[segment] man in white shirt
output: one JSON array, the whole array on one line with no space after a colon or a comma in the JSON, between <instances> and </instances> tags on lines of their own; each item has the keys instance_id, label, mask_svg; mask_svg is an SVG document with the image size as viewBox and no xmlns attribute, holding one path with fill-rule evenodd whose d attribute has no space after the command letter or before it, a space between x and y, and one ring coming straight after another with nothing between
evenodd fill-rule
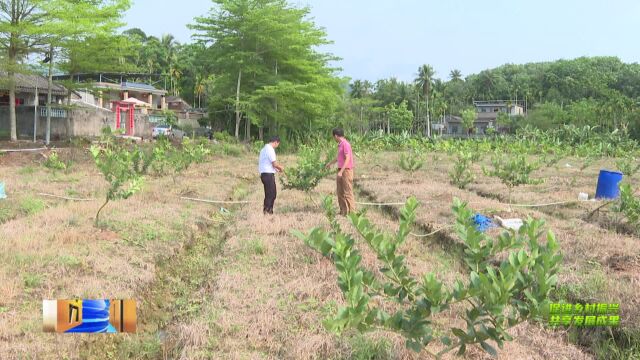
<instances>
[{"instance_id":1,"label":"man in white shirt","mask_svg":"<svg viewBox=\"0 0 640 360\"><path fill-rule=\"evenodd\" d=\"M280 145L280 138L277 136L273 136L260 152L258 168L264 188L265 194L263 212L265 214L273 214L273 208L277 193L276 188L275 173L283 171L284 167L277 163L275 149Z\"/></svg>"}]
</instances>

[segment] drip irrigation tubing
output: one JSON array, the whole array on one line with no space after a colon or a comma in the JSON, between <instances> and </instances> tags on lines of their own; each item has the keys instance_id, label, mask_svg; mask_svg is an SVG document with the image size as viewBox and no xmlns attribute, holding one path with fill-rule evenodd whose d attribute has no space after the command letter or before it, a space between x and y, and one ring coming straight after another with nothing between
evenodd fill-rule
<instances>
[{"instance_id":1,"label":"drip irrigation tubing","mask_svg":"<svg viewBox=\"0 0 640 360\"><path fill-rule=\"evenodd\" d=\"M49 148L48 148L44 147L46 148L28 149L0 149L0 153L4 153L23 152L32 152L49 150Z\"/></svg>"},{"instance_id":2,"label":"drip irrigation tubing","mask_svg":"<svg viewBox=\"0 0 640 360\"><path fill-rule=\"evenodd\" d=\"M87 202L88 201L95 201L95 199L84 199L69 197L61 196L50 194L42 193L38 193L39 196L47 197L56 198L73 201Z\"/></svg>"},{"instance_id":3,"label":"drip irrigation tubing","mask_svg":"<svg viewBox=\"0 0 640 360\"><path fill-rule=\"evenodd\" d=\"M223 201L213 200L201 199L186 197L181 197L181 199L186 200L198 202L208 203L215 204L242 204L257 203L260 201Z\"/></svg>"}]
</instances>

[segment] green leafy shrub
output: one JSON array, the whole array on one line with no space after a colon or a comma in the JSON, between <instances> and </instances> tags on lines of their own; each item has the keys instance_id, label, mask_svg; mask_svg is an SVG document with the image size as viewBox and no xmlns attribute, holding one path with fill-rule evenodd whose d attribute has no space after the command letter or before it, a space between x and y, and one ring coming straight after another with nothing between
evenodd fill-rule
<instances>
[{"instance_id":1,"label":"green leafy shrub","mask_svg":"<svg viewBox=\"0 0 640 360\"><path fill-rule=\"evenodd\" d=\"M451 183L461 189L464 189L471 183L475 180L475 176L471 170L472 158L473 158L472 153L462 151L458 153L452 172L449 173Z\"/></svg>"},{"instance_id":2,"label":"green leafy shrub","mask_svg":"<svg viewBox=\"0 0 640 360\"><path fill-rule=\"evenodd\" d=\"M211 153L211 149L209 148L206 140L196 141L188 139L184 139L182 143L182 150L191 161L197 163L203 163L206 159Z\"/></svg>"},{"instance_id":3,"label":"green leafy shrub","mask_svg":"<svg viewBox=\"0 0 640 360\"><path fill-rule=\"evenodd\" d=\"M155 174L163 174L168 166L173 170L173 180L176 181L176 175L188 169L192 163L203 163L212 152L208 145L208 141L204 139L197 141L186 138L182 141L182 149L174 147L169 140L161 136L156 142L153 151L153 161L151 166Z\"/></svg>"},{"instance_id":4,"label":"green leafy shrub","mask_svg":"<svg viewBox=\"0 0 640 360\"><path fill-rule=\"evenodd\" d=\"M529 163L524 155L517 155L508 158L500 157L496 157L492 158L493 170L489 171L483 168L485 175L499 178L503 184L507 186L509 191L508 199L511 204L511 194L514 187L526 184L538 184L542 182L541 180L531 178L531 173L539 168L539 164Z\"/></svg>"},{"instance_id":5,"label":"green leafy shrub","mask_svg":"<svg viewBox=\"0 0 640 360\"><path fill-rule=\"evenodd\" d=\"M213 138L218 141L221 142L230 143L234 143L237 141L236 140L233 136L226 132L216 132L213 134Z\"/></svg>"},{"instance_id":6,"label":"green leafy shrub","mask_svg":"<svg viewBox=\"0 0 640 360\"><path fill-rule=\"evenodd\" d=\"M313 147L302 145L298 154L298 161L296 166L288 168L285 173L285 176L280 178L281 183L285 189L294 189L308 192L314 189L322 179L335 171L330 169L326 169L326 165L335 158L335 149L327 154L324 161L322 157L323 152L321 148Z\"/></svg>"},{"instance_id":7,"label":"green leafy shrub","mask_svg":"<svg viewBox=\"0 0 640 360\"><path fill-rule=\"evenodd\" d=\"M616 161L616 165L619 171L623 173L626 177L632 177L640 168L640 162L635 158L631 156L626 156Z\"/></svg>"},{"instance_id":8,"label":"green leafy shrub","mask_svg":"<svg viewBox=\"0 0 640 360\"><path fill-rule=\"evenodd\" d=\"M630 184L626 183L620 185L620 198L618 204L615 208L616 211L623 214L629 224L635 228L640 230L640 200L635 195Z\"/></svg>"},{"instance_id":9,"label":"green leafy shrub","mask_svg":"<svg viewBox=\"0 0 640 360\"><path fill-rule=\"evenodd\" d=\"M265 145L264 141L256 140L258 141L254 141L251 146L251 152L255 154L259 154Z\"/></svg>"},{"instance_id":10,"label":"green leafy shrub","mask_svg":"<svg viewBox=\"0 0 640 360\"><path fill-rule=\"evenodd\" d=\"M114 144L103 147L92 145L90 151L97 167L102 174L109 185L103 205L99 208L94 221L98 225L100 212L111 201L121 199L127 199L139 191L140 191L144 180L143 176L146 172L152 161L152 157L142 152L140 148L136 146L131 150L127 148L124 144Z\"/></svg>"},{"instance_id":11,"label":"green leafy shrub","mask_svg":"<svg viewBox=\"0 0 640 360\"><path fill-rule=\"evenodd\" d=\"M160 136L156 141L153 150L153 154L154 160L151 165L152 170L156 175L160 175L164 174L166 167L171 166L171 153L175 150L170 141L164 136Z\"/></svg>"},{"instance_id":12,"label":"green leafy shrub","mask_svg":"<svg viewBox=\"0 0 640 360\"><path fill-rule=\"evenodd\" d=\"M554 236L550 231L546 235L546 244L541 244L544 222L528 218L517 232L510 229L495 239L477 230L472 218L473 213L466 205L455 198L453 209L456 219L455 229L465 248L463 258L469 273L469 280L465 282L459 280L450 288L444 284L432 272L417 279L411 275L404 256L398 254L398 248L406 241L415 220L418 201L410 197L401 211L399 228L395 234L378 230L362 213L350 214L349 219L356 231L383 264L379 275L361 265L362 258L351 235L333 225L330 232L315 227L307 235L294 230L296 236L334 262L338 273L338 284L344 295L347 305L339 309L335 316L324 321L325 327L338 335L348 329L356 329L361 332L382 329L399 333L406 338L406 346L417 352L423 352L438 358L456 349L461 356L469 346L478 345L493 356L497 352L488 341L496 342L499 348L512 339L506 330L525 321L541 319L549 304L548 296L555 286L562 257ZM432 316L448 310L454 304L464 305L467 309L462 316L467 325L465 330L453 327L437 338L432 327ZM437 353L431 353L425 347L438 340L444 348ZM324 200L330 223L335 215L332 200ZM394 304L395 312L389 313L380 305L380 301ZM495 266L498 254L502 260Z\"/></svg>"},{"instance_id":13,"label":"green leafy shrub","mask_svg":"<svg viewBox=\"0 0 640 360\"><path fill-rule=\"evenodd\" d=\"M222 143L222 154L226 155L227 156L237 157L241 156L242 152L243 151L241 147L237 145L228 143L224 143L223 145Z\"/></svg>"},{"instance_id":14,"label":"green leafy shrub","mask_svg":"<svg viewBox=\"0 0 640 360\"><path fill-rule=\"evenodd\" d=\"M422 168L424 164L424 161L420 155L415 152L411 151L411 152L401 154L400 156L399 165L401 169L408 172L412 175L416 171Z\"/></svg>"},{"instance_id":15,"label":"green leafy shrub","mask_svg":"<svg viewBox=\"0 0 640 360\"><path fill-rule=\"evenodd\" d=\"M68 164L60 160L60 158L57 152L56 151L52 151L46 158L44 165L47 168L55 171L58 170L65 170L68 168Z\"/></svg>"}]
</instances>

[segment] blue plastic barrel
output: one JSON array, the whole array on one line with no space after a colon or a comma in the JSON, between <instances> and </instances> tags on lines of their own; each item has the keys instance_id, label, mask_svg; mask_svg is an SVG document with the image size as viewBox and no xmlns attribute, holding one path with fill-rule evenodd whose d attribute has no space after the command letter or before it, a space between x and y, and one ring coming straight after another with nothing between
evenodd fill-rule
<instances>
[{"instance_id":1,"label":"blue plastic barrel","mask_svg":"<svg viewBox=\"0 0 640 360\"><path fill-rule=\"evenodd\" d=\"M620 172L601 170L599 175L596 192L595 199L615 199L619 197L619 184L622 180L623 174Z\"/></svg>"}]
</instances>

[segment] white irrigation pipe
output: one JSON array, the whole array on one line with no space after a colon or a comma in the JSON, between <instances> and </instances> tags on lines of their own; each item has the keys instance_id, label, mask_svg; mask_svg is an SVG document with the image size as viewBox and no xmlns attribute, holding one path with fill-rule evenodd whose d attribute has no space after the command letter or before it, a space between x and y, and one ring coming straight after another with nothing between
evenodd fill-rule
<instances>
[{"instance_id":1,"label":"white irrigation pipe","mask_svg":"<svg viewBox=\"0 0 640 360\"><path fill-rule=\"evenodd\" d=\"M581 200L571 200L569 201L555 202L551 203L541 204L530 205L524 204L513 204L509 206L516 207L542 207L567 204L580 202L579 201Z\"/></svg>"},{"instance_id":2,"label":"white irrigation pipe","mask_svg":"<svg viewBox=\"0 0 640 360\"><path fill-rule=\"evenodd\" d=\"M46 197L58 198L61 199L73 201L95 201L95 199L84 199L67 197L50 194L42 193L38 193L38 195Z\"/></svg>"},{"instance_id":3,"label":"white irrigation pipe","mask_svg":"<svg viewBox=\"0 0 640 360\"><path fill-rule=\"evenodd\" d=\"M411 233L409 234L415 237L428 237L434 235L439 232L446 229L454 227L454 225L446 225L430 233L426 234L419 234Z\"/></svg>"},{"instance_id":4,"label":"white irrigation pipe","mask_svg":"<svg viewBox=\"0 0 640 360\"><path fill-rule=\"evenodd\" d=\"M360 202L356 202L356 204L361 205L378 206L382 206L401 205L405 205L405 202L401 202L385 203L372 203Z\"/></svg>"},{"instance_id":5,"label":"white irrigation pipe","mask_svg":"<svg viewBox=\"0 0 640 360\"><path fill-rule=\"evenodd\" d=\"M208 203L215 204L242 204L257 203L260 201L222 201L210 200L193 198L185 197L181 197L181 199L186 200L198 202Z\"/></svg>"},{"instance_id":6,"label":"white irrigation pipe","mask_svg":"<svg viewBox=\"0 0 640 360\"><path fill-rule=\"evenodd\" d=\"M50 149L46 148L39 148L37 149L0 149L0 153L4 153L21 152L31 152L48 150Z\"/></svg>"}]
</instances>

